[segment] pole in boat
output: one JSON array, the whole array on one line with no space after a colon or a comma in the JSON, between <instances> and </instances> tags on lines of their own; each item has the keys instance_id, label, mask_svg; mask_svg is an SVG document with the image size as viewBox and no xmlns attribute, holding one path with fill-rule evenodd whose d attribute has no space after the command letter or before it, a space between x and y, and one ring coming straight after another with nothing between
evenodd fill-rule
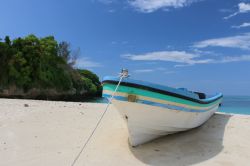
<instances>
[{"instance_id":1,"label":"pole in boat","mask_svg":"<svg viewBox=\"0 0 250 166\"><path fill-rule=\"evenodd\" d=\"M101 121L106 113L108 109L110 104L111 104L113 98L117 90L118 89L123 78L126 78L130 76L128 73L128 69L123 69L122 69L120 74L119 72L119 77L120 77L119 81L116 87L114 92L113 92L111 97L110 98L108 103L103 113L97 123L95 127L92 132L83 146L81 150L75 158L71 165L72 166L74 166L76 162L79 158L83 151L86 147L89 142L93 136L96 130L101 122Z\"/></svg>"}]
</instances>

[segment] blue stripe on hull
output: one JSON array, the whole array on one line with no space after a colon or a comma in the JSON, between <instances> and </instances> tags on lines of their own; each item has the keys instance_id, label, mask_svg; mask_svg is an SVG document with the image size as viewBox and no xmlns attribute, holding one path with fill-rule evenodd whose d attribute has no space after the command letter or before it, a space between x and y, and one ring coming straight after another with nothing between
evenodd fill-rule
<instances>
[{"instance_id":1,"label":"blue stripe on hull","mask_svg":"<svg viewBox=\"0 0 250 166\"><path fill-rule=\"evenodd\" d=\"M206 110L195 110L182 107L170 105L168 104L164 104L150 101L144 100L137 100L136 104L137 103L144 104L153 106L157 106L159 107L171 109L176 110L188 112L206 112ZM117 100L124 101L128 102L128 101L127 97L119 96L115 96L113 97ZM103 94L103 97L109 98L112 96L108 94ZM211 108L212 109L215 107Z\"/></svg>"}]
</instances>

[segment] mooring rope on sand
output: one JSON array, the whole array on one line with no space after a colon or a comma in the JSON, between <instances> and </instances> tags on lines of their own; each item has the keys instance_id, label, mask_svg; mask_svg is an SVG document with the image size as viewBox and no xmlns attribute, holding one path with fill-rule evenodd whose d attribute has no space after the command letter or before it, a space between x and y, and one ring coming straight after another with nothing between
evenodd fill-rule
<instances>
[{"instance_id":1,"label":"mooring rope on sand","mask_svg":"<svg viewBox=\"0 0 250 166\"><path fill-rule=\"evenodd\" d=\"M105 109L97 123L95 127L89 136L87 140L84 144L82 148L81 149L81 150L75 158L71 165L72 166L74 166L76 162L79 158L81 155L83 151L84 150L91 139L95 132L101 122L109 107L115 94L118 89L123 78L128 77L128 71L124 69L123 69L121 73L120 74L120 79L116 87L114 92L112 94L111 98L110 98L108 103Z\"/></svg>"}]
</instances>

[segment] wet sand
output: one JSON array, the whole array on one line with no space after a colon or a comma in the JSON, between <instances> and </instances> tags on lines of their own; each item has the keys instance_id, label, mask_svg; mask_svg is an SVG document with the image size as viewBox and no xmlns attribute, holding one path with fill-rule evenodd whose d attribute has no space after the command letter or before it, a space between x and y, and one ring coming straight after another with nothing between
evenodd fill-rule
<instances>
[{"instance_id":1,"label":"wet sand","mask_svg":"<svg viewBox=\"0 0 250 166\"><path fill-rule=\"evenodd\" d=\"M206 123L200 127L192 130L172 135L166 136L135 148L130 147L128 143L128 135L125 122L121 119L115 108L111 106L93 137L75 164L76 166L91 165L118 166L136 165L141 166L146 165L161 166L170 165L183 166L187 165L216 166L224 165L231 166L237 165L246 166L250 165L250 116L246 115L233 115L217 113ZM37 101L31 100L0 99L0 166L7 166L70 166L80 151L83 145L95 126L98 120L105 108L107 104L71 102Z\"/></svg>"}]
</instances>

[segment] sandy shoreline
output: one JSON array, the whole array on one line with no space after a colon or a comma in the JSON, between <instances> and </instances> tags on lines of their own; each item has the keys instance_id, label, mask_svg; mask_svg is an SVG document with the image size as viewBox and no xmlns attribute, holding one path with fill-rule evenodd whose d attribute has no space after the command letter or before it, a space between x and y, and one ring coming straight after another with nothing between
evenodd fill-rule
<instances>
[{"instance_id":1,"label":"sandy shoreline","mask_svg":"<svg viewBox=\"0 0 250 166\"><path fill-rule=\"evenodd\" d=\"M250 116L242 115L216 114L204 125L196 129L189 131L164 137L147 144L132 149L128 144L128 135L125 123L121 119L117 111L111 106L97 131L75 165L139 165L153 165L157 166L166 165L230 165L249 165L250 153ZM70 166L76 156L97 122L98 119L105 108L106 104L71 102L40 101L34 100L0 99L0 165L7 166L53 166L57 165L64 166ZM28 103L28 107L23 106Z\"/></svg>"}]
</instances>

